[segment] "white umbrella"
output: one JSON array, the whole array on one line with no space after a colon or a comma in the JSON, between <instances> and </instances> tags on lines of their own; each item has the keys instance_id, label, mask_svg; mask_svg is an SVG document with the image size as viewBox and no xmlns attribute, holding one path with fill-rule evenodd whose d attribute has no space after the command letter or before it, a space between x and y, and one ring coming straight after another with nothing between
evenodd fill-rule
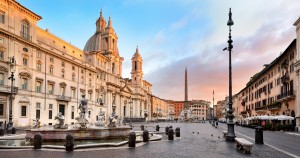
<instances>
[{"instance_id":1,"label":"white umbrella","mask_svg":"<svg viewBox=\"0 0 300 158\"><path fill-rule=\"evenodd\" d=\"M274 117L278 120L294 120L294 118L290 116L283 115L279 115Z\"/></svg>"}]
</instances>

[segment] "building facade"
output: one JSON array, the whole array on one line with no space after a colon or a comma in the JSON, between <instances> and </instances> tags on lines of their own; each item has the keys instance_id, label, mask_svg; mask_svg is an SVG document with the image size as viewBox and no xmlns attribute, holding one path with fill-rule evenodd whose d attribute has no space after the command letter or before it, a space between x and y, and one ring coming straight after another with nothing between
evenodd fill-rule
<instances>
[{"instance_id":1,"label":"building facade","mask_svg":"<svg viewBox=\"0 0 300 158\"><path fill-rule=\"evenodd\" d=\"M197 120L207 120L207 111L210 103L208 101L200 100L192 100L190 101L189 102L190 106L189 104L190 109L192 112L192 117Z\"/></svg>"},{"instance_id":2,"label":"building facade","mask_svg":"<svg viewBox=\"0 0 300 158\"><path fill-rule=\"evenodd\" d=\"M153 95L151 97L151 103L152 107L151 105L152 110L151 108L152 113L151 120L166 120L168 117L168 101L160 98Z\"/></svg>"},{"instance_id":3,"label":"building facade","mask_svg":"<svg viewBox=\"0 0 300 158\"><path fill-rule=\"evenodd\" d=\"M95 123L99 112L105 112L106 119L113 111L122 118L136 117L150 119L152 94L152 85L143 79L142 58L137 47L132 59L132 64L131 79L126 78L122 78L122 63L124 58L120 56L118 48L118 37L114 30L111 17L106 23L101 11L99 17L96 21L95 33L87 42L83 50L76 47L49 32L38 27L37 22L43 18L31 11L14 0L1 0L0 3L0 71L0 122L8 121L9 113L9 96L12 88L13 97L12 102L12 113L14 126L29 126L33 124L33 119L40 118L42 125L50 125L56 123L55 117L60 111L65 117L65 123L70 124L75 123L78 112L79 101L83 94L89 100L88 105L89 123ZM13 72L15 79L11 89L11 81L7 79Z\"/></svg>"},{"instance_id":4,"label":"building facade","mask_svg":"<svg viewBox=\"0 0 300 158\"><path fill-rule=\"evenodd\" d=\"M184 109L184 101L172 101L172 102L174 105L175 119L178 119L180 116L181 111Z\"/></svg>"},{"instance_id":5,"label":"building facade","mask_svg":"<svg viewBox=\"0 0 300 158\"><path fill-rule=\"evenodd\" d=\"M237 111L235 118L242 119L248 117L254 116L269 115L286 115L290 116L295 117L296 105L296 100L295 100L297 92L295 87L299 87L296 79L297 75L294 69L294 65L296 61L296 40L293 40L283 53L281 54L274 60L269 64L265 65L265 68L261 71L253 76L247 84L245 88L240 91L237 95L236 100L234 103L234 107ZM295 126L295 120L292 121L293 126Z\"/></svg>"}]
</instances>

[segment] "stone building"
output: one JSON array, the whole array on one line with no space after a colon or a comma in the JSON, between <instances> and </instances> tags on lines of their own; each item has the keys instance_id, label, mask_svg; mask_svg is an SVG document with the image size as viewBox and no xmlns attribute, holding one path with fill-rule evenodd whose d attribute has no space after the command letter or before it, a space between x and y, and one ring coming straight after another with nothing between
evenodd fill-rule
<instances>
[{"instance_id":1,"label":"stone building","mask_svg":"<svg viewBox=\"0 0 300 158\"><path fill-rule=\"evenodd\" d=\"M297 73L294 69L294 65L296 62L296 40L293 40L283 53L270 63L265 65L264 69L253 76L243 89L237 94L237 99L233 107L238 111L235 117L241 119L248 117L254 116L269 115L286 115L290 116L295 117L295 110L297 89L298 85L296 77L297 77ZM295 125L295 121L295 120L291 122Z\"/></svg>"},{"instance_id":2,"label":"stone building","mask_svg":"<svg viewBox=\"0 0 300 158\"><path fill-rule=\"evenodd\" d=\"M189 108L192 112L192 117L197 120L207 120L207 112L210 102L202 100L193 100L189 101Z\"/></svg>"},{"instance_id":3,"label":"stone building","mask_svg":"<svg viewBox=\"0 0 300 158\"><path fill-rule=\"evenodd\" d=\"M57 121L54 118L58 112L62 112L65 117L66 124L75 123L78 112L78 106L81 95L85 94L88 101L88 108L89 120L92 124L97 120L97 116L100 111L105 112L106 117L114 112L122 118L129 118L133 117L137 118L150 119L152 97L151 84L143 79L143 72L142 67L143 61L137 47L132 59L131 79L126 78L122 78L122 63L125 59L120 56L118 48L118 37L113 27L112 19L110 17L107 22L100 11L100 17L96 20L95 33L88 40L83 50L80 49L49 32L38 27L37 22L43 18L14 0L0 0L0 107L0 122L7 121L9 116L9 98L11 87L11 81L7 78L14 72L12 108L13 120L14 126L27 126L32 125L34 119L39 118L43 125L53 124Z\"/></svg>"},{"instance_id":4,"label":"stone building","mask_svg":"<svg viewBox=\"0 0 300 158\"><path fill-rule=\"evenodd\" d=\"M151 97L151 106L152 104L151 109L152 113L151 120L166 120L168 117L168 101L160 98L153 95Z\"/></svg>"},{"instance_id":5,"label":"stone building","mask_svg":"<svg viewBox=\"0 0 300 158\"><path fill-rule=\"evenodd\" d=\"M174 115L175 119L178 119L180 116L181 111L184 109L184 101L172 101L172 102L174 105L174 110L175 114L174 112L175 116Z\"/></svg>"}]
</instances>

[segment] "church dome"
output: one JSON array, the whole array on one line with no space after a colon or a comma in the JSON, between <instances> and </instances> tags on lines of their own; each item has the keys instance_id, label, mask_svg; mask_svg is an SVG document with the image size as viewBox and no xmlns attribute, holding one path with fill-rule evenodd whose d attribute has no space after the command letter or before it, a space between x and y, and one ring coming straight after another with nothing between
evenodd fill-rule
<instances>
[{"instance_id":1,"label":"church dome","mask_svg":"<svg viewBox=\"0 0 300 158\"><path fill-rule=\"evenodd\" d=\"M82 50L87 52L96 51L100 51L101 49L101 34L100 32L96 32L93 36L91 36L85 45L84 49Z\"/></svg>"}]
</instances>

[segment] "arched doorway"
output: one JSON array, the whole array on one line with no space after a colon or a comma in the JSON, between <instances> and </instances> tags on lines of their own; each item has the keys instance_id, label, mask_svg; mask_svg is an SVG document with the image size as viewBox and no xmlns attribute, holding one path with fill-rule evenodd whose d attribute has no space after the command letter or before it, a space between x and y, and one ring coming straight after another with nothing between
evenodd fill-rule
<instances>
[{"instance_id":1,"label":"arched doorway","mask_svg":"<svg viewBox=\"0 0 300 158\"><path fill-rule=\"evenodd\" d=\"M293 130L296 125L295 111L293 109L291 112L291 116L295 119L293 121L292 119L292 124L293 128Z\"/></svg>"}]
</instances>

